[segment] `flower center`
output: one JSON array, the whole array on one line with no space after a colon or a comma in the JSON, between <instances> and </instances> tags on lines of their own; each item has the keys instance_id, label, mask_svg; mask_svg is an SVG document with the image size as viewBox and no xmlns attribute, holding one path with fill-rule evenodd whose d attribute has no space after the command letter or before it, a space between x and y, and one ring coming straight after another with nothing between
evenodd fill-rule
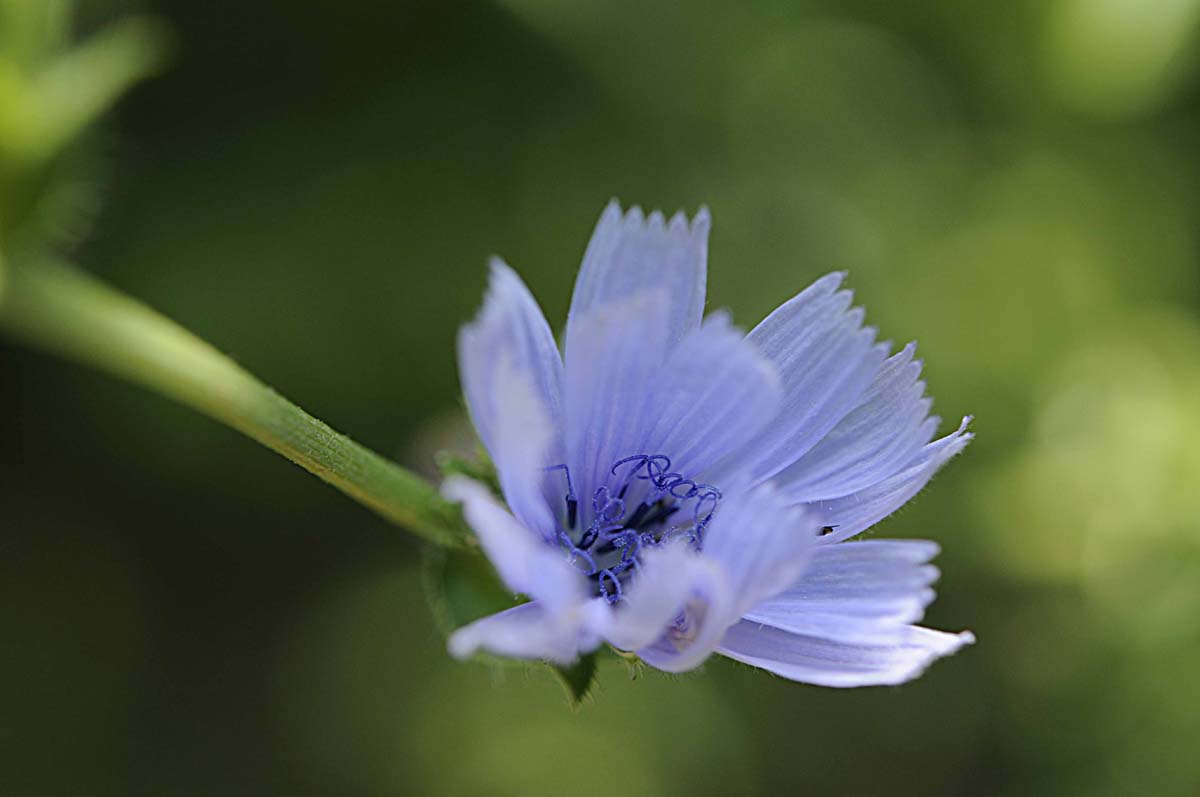
<instances>
[{"instance_id":1,"label":"flower center","mask_svg":"<svg viewBox=\"0 0 1200 797\"><path fill-rule=\"evenodd\" d=\"M615 461L608 473L616 479L595 489L590 499L590 510L581 517L579 500L574 491L568 466L555 465L548 470L563 470L566 479L565 512L556 535L558 543L567 551L570 562L594 582L596 593L613 604L620 600L624 583L637 572L641 551L680 538L698 550L703 546L704 532L722 496L718 487L698 482L672 470L670 458L661 454L637 454Z\"/></svg>"}]
</instances>

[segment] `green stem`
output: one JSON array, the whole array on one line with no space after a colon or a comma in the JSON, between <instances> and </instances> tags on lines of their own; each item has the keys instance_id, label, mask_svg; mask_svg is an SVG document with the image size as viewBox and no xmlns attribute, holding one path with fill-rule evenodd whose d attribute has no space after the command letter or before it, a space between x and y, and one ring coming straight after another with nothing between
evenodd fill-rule
<instances>
[{"instance_id":1,"label":"green stem","mask_svg":"<svg viewBox=\"0 0 1200 797\"><path fill-rule=\"evenodd\" d=\"M294 462L382 516L440 545L458 545L467 538L458 508L444 501L430 483L347 438L297 407L207 343L159 313L77 269L57 263L0 263L4 271L0 291L0 329L26 342L131 381L173 399L238 430Z\"/></svg>"}]
</instances>

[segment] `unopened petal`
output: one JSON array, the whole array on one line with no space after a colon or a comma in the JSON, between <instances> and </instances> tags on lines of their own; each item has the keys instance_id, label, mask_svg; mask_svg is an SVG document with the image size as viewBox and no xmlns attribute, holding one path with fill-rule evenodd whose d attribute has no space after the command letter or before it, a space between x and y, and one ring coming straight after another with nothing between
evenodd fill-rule
<instances>
[{"instance_id":1,"label":"unopened petal","mask_svg":"<svg viewBox=\"0 0 1200 797\"><path fill-rule=\"evenodd\" d=\"M502 657L545 660L568 665L589 645L586 637L581 637L579 626L556 614L536 600L481 619L459 629L449 636L448 649L455 658L466 659L481 650Z\"/></svg>"},{"instance_id":2,"label":"unopened petal","mask_svg":"<svg viewBox=\"0 0 1200 797\"><path fill-rule=\"evenodd\" d=\"M661 559L648 561L657 567L640 571L629 597L630 606L617 605L614 612L620 625L622 611L630 611L629 627L618 627L624 633L644 633L648 639L656 624L671 621L653 643L638 649L639 655L654 667L676 673L694 668L714 651L727 630L752 605L792 583L806 567L815 544L817 524L801 510L787 504L768 486L735 495L718 509L704 535L702 551L694 552L679 544L661 554Z\"/></svg>"},{"instance_id":3,"label":"unopened petal","mask_svg":"<svg viewBox=\"0 0 1200 797\"><path fill-rule=\"evenodd\" d=\"M735 596L722 569L706 557L696 556L693 565L688 571L689 587L686 600L680 609L678 622L672 623L655 642L637 649L638 656L655 668L668 672L682 672L694 669L713 653L736 614L734 610Z\"/></svg>"},{"instance_id":4,"label":"unopened petal","mask_svg":"<svg viewBox=\"0 0 1200 797\"><path fill-rule=\"evenodd\" d=\"M706 585L714 579L712 564L683 544L672 544L648 550L643 554L636 578L620 602L608 611L602 633L611 644L622 650L635 650L651 645L660 639L693 598L704 591Z\"/></svg>"},{"instance_id":5,"label":"unopened petal","mask_svg":"<svg viewBox=\"0 0 1200 797\"><path fill-rule=\"evenodd\" d=\"M512 591L537 598L551 608L567 607L582 602L585 591L586 580L569 564L563 551L547 543L537 534L524 526L493 498L485 486L461 476L451 476L443 484L443 493L449 500L462 502L464 516L501 579Z\"/></svg>"}]
</instances>

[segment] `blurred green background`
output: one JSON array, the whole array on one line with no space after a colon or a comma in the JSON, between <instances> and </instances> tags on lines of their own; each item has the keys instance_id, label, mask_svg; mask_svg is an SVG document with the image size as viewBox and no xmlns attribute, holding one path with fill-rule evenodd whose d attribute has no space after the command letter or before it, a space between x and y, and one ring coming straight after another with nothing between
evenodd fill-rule
<instances>
[{"instance_id":1,"label":"blurred green background","mask_svg":"<svg viewBox=\"0 0 1200 797\"><path fill-rule=\"evenodd\" d=\"M820 274L840 267L886 338L919 341L936 407L948 419L975 412L978 438L915 502L871 533L940 540L943 576L928 624L975 631L980 642L905 687L841 692L794 684L717 659L683 678L607 667L590 703L572 713L549 672L451 663L420 590L420 548L411 538L240 435L141 390L0 341L0 791L6 794L622 795L781 794L1200 794L1200 250L1199 1L1109 0L649 3L628 0L452 2L150 0L83 4L74 27L82 35L130 12L152 12L173 31L169 68L135 89L71 157L71 178L50 227L80 264L195 330L322 419L411 466L428 470L433 450L467 438L453 361L454 331L480 303L487 255L499 252L521 271L556 325L564 318L577 263L599 210L610 196L648 207L713 209L709 307L727 307L747 326ZM20 115L10 91L20 39L15 15L0 73L0 111Z\"/></svg>"}]
</instances>

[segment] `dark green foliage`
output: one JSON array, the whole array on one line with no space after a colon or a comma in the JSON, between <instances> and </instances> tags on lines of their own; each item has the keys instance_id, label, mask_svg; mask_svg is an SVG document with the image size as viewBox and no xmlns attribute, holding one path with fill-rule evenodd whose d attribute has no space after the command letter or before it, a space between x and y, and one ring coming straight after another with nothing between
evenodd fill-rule
<instances>
[{"instance_id":1,"label":"dark green foliage","mask_svg":"<svg viewBox=\"0 0 1200 797\"><path fill-rule=\"evenodd\" d=\"M596 683L598 666L597 661L598 656L595 651L579 658L574 664L567 666L551 665L551 669L555 672L563 686L572 707L577 709L588 696Z\"/></svg>"}]
</instances>

